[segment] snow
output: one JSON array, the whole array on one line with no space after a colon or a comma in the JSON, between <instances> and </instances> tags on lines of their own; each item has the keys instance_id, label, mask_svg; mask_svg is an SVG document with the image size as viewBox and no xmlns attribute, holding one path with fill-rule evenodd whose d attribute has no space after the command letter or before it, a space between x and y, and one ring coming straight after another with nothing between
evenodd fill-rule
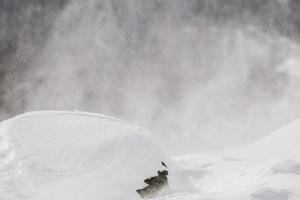
<instances>
[{"instance_id":1,"label":"snow","mask_svg":"<svg viewBox=\"0 0 300 200\"><path fill-rule=\"evenodd\" d=\"M300 120L293 122L264 138L242 149L230 154L208 155L187 155L170 158L164 151L161 144L154 139L151 133L128 122L111 117L96 114L77 112L59 112L51 111L28 113L3 122L0 126L0 199L11 200L27 199L34 200L69 200L94 199L109 200L122 199L127 200L141 199L134 190L144 188L143 179L155 175L158 169L164 169L159 162L163 161L168 165L171 193L154 198L152 200L300 200Z\"/></svg>"},{"instance_id":2,"label":"snow","mask_svg":"<svg viewBox=\"0 0 300 200\"><path fill-rule=\"evenodd\" d=\"M276 165L272 168L275 173L279 173L294 174L300 175L300 163L298 162L296 162L292 160L286 160Z\"/></svg>"},{"instance_id":3,"label":"snow","mask_svg":"<svg viewBox=\"0 0 300 200\"><path fill-rule=\"evenodd\" d=\"M167 164L170 175L170 186L172 191L177 191L189 184L180 174L180 170L176 171L176 166L164 152L160 145L149 132L128 122L107 116L80 112L63 112L46 111L29 113L19 116L1 123L0 128L0 199L7 200L23 199L38 200L56 200L60 199L67 200L100 199L105 200L140 199L135 190L145 187L144 179L156 175L157 171L162 169L161 160Z\"/></svg>"},{"instance_id":4,"label":"snow","mask_svg":"<svg viewBox=\"0 0 300 200\"><path fill-rule=\"evenodd\" d=\"M176 158L178 164L188 171L194 171L189 175L199 192L195 194L182 197L175 196L168 199L199 199L222 200L289 200L296 200L300 199L300 126L300 119L293 122L264 138L234 153L221 155L204 155L184 156Z\"/></svg>"}]
</instances>

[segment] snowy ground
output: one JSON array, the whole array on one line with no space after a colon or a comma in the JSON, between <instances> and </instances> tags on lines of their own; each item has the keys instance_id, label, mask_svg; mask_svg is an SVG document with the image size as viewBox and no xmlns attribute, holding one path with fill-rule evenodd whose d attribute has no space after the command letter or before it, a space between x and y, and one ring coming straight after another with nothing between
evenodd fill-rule
<instances>
[{"instance_id":1,"label":"snowy ground","mask_svg":"<svg viewBox=\"0 0 300 200\"><path fill-rule=\"evenodd\" d=\"M102 115L78 112L48 112L30 113L2 122L0 126L0 200L18 200L22 199L39 200L100 200L140 199L135 190L145 187L143 180L148 177L155 175L157 170L162 168L159 162L164 161L168 165L171 194L154 198L157 200L199 200L300 200L300 121L296 121L263 139L241 150L230 155L189 155L172 158L165 154L159 143L145 130L125 121Z\"/></svg>"},{"instance_id":2,"label":"snowy ground","mask_svg":"<svg viewBox=\"0 0 300 200\"><path fill-rule=\"evenodd\" d=\"M300 119L282 128L276 132L261 140L237 152L230 155L216 156L186 156L174 158L178 164L186 169L186 175L188 175L199 192L192 194L175 194L163 199L183 199L236 200L300 200Z\"/></svg>"}]
</instances>

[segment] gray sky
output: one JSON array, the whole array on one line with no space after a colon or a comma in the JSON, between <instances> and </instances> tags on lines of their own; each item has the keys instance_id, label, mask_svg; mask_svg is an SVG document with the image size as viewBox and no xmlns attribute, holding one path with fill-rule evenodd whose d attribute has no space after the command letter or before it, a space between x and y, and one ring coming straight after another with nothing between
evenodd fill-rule
<instances>
[{"instance_id":1,"label":"gray sky","mask_svg":"<svg viewBox=\"0 0 300 200\"><path fill-rule=\"evenodd\" d=\"M0 24L4 28L0 30L0 70L1 118L4 119L25 111L54 109L59 110L81 110L111 115L128 120L146 128L161 137L172 153L187 151L196 152L229 149L254 141L296 118L300 115L300 95L298 91L300 84L299 48L300 16L297 11L300 5L296 0L277 1L273 0L243 0L193 0L189 1L167 0L142 1L136 0L93 0L53 1L49 2L25 0L21 2L5 0L0 5L1 13Z\"/></svg>"}]
</instances>

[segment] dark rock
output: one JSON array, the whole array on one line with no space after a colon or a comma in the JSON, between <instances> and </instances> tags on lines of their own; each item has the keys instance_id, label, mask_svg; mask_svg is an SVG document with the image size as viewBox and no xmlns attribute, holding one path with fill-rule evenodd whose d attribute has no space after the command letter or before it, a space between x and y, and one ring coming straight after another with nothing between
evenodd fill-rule
<instances>
[{"instance_id":1,"label":"dark rock","mask_svg":"<svg viewBox=\"0 0 300 200\"><path fill-rule=\"evenodd\" d=\"M136 190L139 195L143 198L151 197L155 196L165 189L168 189L168 172L167 170L163 170L156 173L159 175L151 177L144 180L145 183L149 185L148 186L142 189Z\"/></svg>"}]
</instances>

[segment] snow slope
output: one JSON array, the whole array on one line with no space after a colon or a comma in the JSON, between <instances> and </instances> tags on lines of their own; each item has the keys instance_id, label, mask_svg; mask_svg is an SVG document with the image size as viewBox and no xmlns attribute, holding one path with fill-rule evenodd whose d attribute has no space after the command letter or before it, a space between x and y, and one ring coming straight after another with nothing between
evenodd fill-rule
<instances>
[{"instance_id":1,"label":"snow slope","mask_svg":"<svg viewBox=\"0 0 300 200\"><path fill-rule=\"evenodd\" d=\"M208 156L185 156L176 158L178 163L186 169L186 175L190 175L191 179L199 191L198 193L179 195L170 195L167 199L186 200L190 199L221 200L300 200L300 120L297 120L280 129L267 137L250 145L243 149L229 155L215 156L210 155Z\"/></svg>"},{"instance_id":2,"label":"snow slope","mask_svg":"<svg viewBox=\"0 0 300 200\"><path fill-rule=\"evenodd\" d=\"M254 144L250 145L243 150L242 154L243 154L249 157L255 158L259 158L263 159L271 157L275 158L300 158L300 119L299 119L283 127L261 140L254 143Z\"/></svg>"},{"instance_id":3,"label":"snow slope","mask_svg":"<svg viewBox=\"0 0 300 200\"><path fill-rule=\"evenodd\" d=\"M167 163L170 176L170 186L173 191L184 188L188 185L170 158L164 153L160 146L152 137L150 133L130 123L111 117L95 114L79 112L64 112L44 111L24 114L0 123L0 200L17 200L21 199L40 200L100 200L140 199L135 191L144 187L143 179L157 174L157 170L162 168L161 161Z\"/></svg>"},{"instance_id":4,"label":"snow slope","mask_svg":"<svg viewBox=\"0 0 300 200\"><path fill-rule=\"evenodd\" d=\"M265 138L243 149L231 154L215 155L189 155L171 158L166 155L161 147L152 137L150 133L128 122L102 115L78 112L52 112L37 112L25 114L0 123L0 200L18 200L22 199L39 200L81 200L85 199L118 200L129 200L140 199L134 190L145 187L143 180L148 177L155 175L157 170L162 168L160 161L164 161L168 165L171 193L164 196L157 197L152 200L300 200L300 119L284 127Z\"/></svg>"}]
</instances>

